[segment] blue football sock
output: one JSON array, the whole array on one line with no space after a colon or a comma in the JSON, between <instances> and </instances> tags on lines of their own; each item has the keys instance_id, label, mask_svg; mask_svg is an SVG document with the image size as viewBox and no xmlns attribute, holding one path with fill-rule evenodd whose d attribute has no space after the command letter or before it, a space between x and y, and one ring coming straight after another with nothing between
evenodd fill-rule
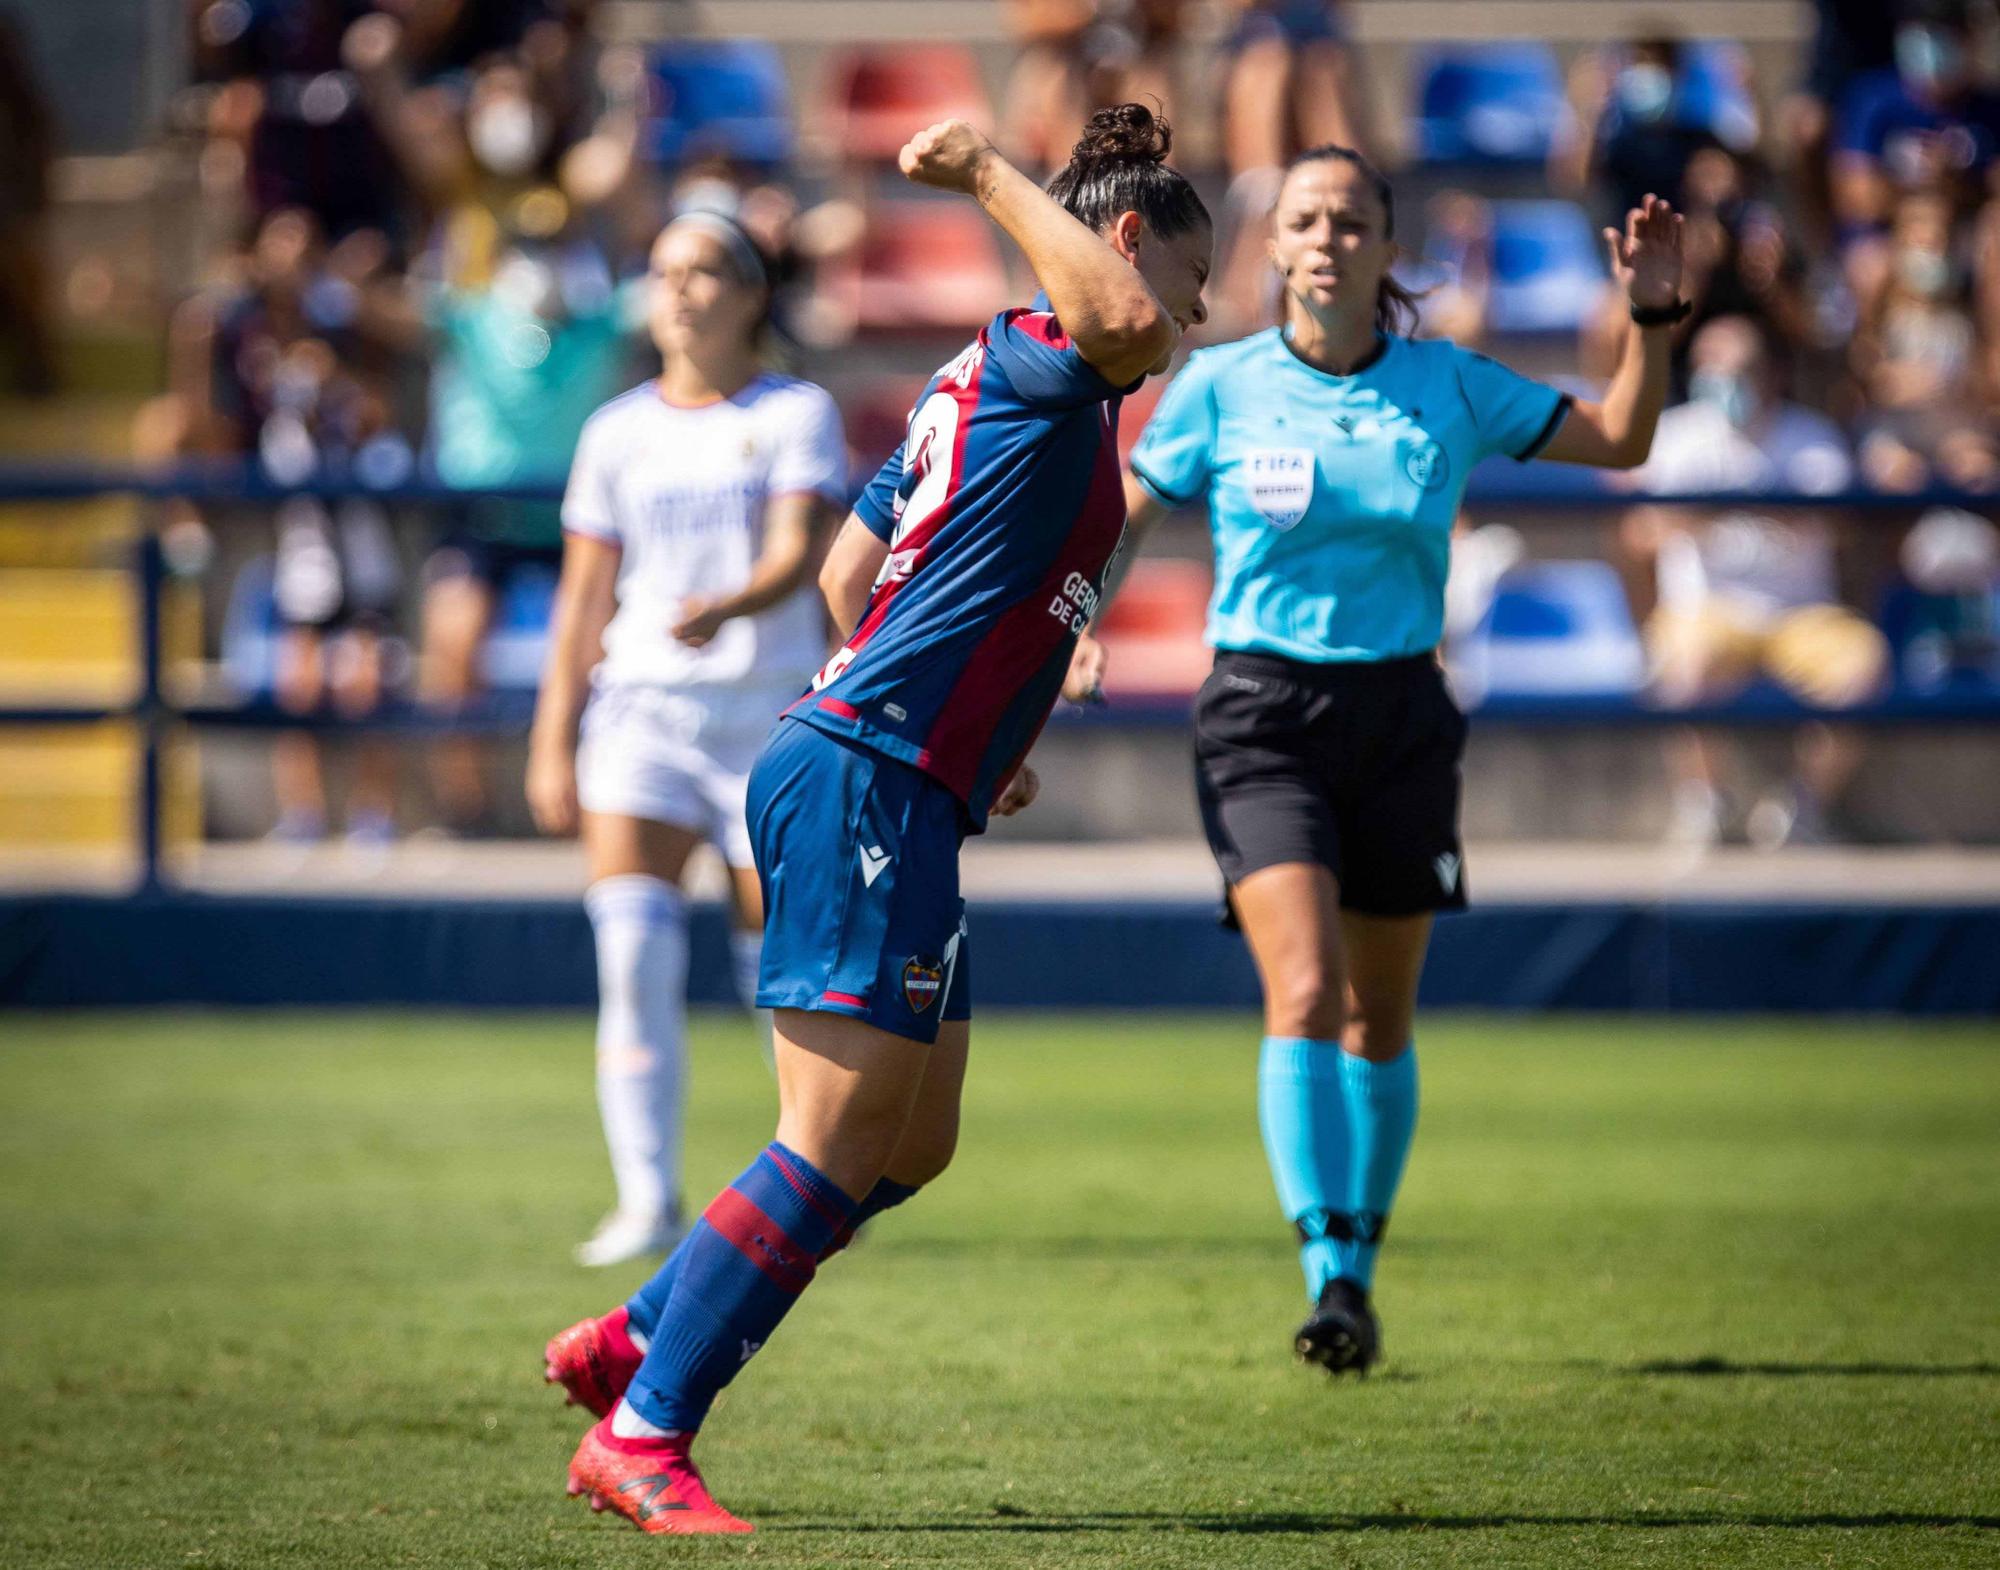
<instances>
[{"instance_id":1,"label":"blue football sock","mask_svg":"<svg viewBox=\"0 0 2000 1570\"><path fill-rule=\"evenodd\" d=\"M627 1303L628 1329L650 1340L669 1298L686 1244L685 1239L662 1267ZM900 1205L917 1194L921 1189L886 1177L881 1179L855 1209L852 1218L834 1237L819 1256L822 1263L846 1247L859 1227L882 1212Z\"/></svg>"},{"instance_id":2,"label":"blue football sock","mask_svg":"<svg viewBox=\"0 0 2000 1570\"><path fill-rule=\"evenodd\" d=\"M669 1300L673 1284L692 1234L691 1230L654 1275L627 1301L628 1329L650 1340Z\"/></svg>"},{"instance_id":3,"label":"blue football sock","mask_svg":"<svg viewBox=\"0 0 2000 1570\"><path fill-rule=\"evenodd\" d=\"M691 1433L698 1429L716 1395L765 1342L812 1279L821 1253L849 1222L858 1204L802 1157L775 1141L707 1208L662 1274L672 1276L666 1303L651 1331L647 1354L624 1399L640 1417L667 1430Z\"/></svg>"},{"instance_id":4,"label":"blue football sock","mask_svg":"<svg viewBox=\"0 0 2000 1570\"><path fill-rule=\"evenodd\" d=\"M820 1257L821 1264L846 1247L860 1227L881 1213L902 1204L919 1192L919 1188L883 1177L856 1208L851 1220L834 1238Z\"/></svg>"},{"instance_id":5,"label":"blue football sock","mask_svg":"<svg viewBox=\"0 0 2000 1570\"><path fill-rule=\"evenodd\" d=\"M1418 1080L1416 1056L1413 1045L1392 1060L1375 1063L1354 1054L1341 1054L1341 1070L1351 1145L1351 1164L1346 1206L1353 1241L1346 1247L1343 1271L1365 1287L1372 1287L1377 1251L1386 1228L1413 1136L1418 1110Z\"/></svg>"},{"instance_id":6,"label":"blue football sock","mask_svg":"<svg viewBox=\"0 0 2000 1570\"><path fill-rule=\"evenodd\" d=\"M1316 1301L1326 1282L1343 1271L1337 1234L1346 1230L1342 1220L1348 1194L1350 1125L1343 1104L1342 1050L1337 1040L1273 1036L1264 1038L1259 1063L1259 1117L1268 1160L1283 1212L1297 1227L1308 1298Z\"/></svg>"}]
</instances>

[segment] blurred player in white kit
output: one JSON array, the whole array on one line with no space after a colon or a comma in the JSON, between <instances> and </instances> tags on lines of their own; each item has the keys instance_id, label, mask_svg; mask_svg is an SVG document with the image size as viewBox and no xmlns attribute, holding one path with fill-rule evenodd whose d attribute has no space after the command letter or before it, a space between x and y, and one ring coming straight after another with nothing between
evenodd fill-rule
<instances>
[{"instance_id":1,"label":"blurred player in white kit","mask_svg":"<svg viewBox=\"0 0 2000 1570\"><path fill-rule=\"evenodd\" d=\"M583 427L563 504L564 560L529 750L526 796L543 832L583 836L600 987L596 1067L599 1103L616 1184L616 1205L575 1256L597 1267L672 1249L679 1236L689 914L681 884L691 852L706 839L727 862L736 920L731 933L735 985L747 1004L755 997L763 911L744 815L745 779L780 709L805 689L825 655L824 623L812 580L827 529L846 500L845 448L837 409L823 388L765 370L759 358L771 300L771 263L745 229L723 214L691 211L668 224L651 251L650 332L663 357L662 374L601 407Z\"/></svg>"}]
</instances>

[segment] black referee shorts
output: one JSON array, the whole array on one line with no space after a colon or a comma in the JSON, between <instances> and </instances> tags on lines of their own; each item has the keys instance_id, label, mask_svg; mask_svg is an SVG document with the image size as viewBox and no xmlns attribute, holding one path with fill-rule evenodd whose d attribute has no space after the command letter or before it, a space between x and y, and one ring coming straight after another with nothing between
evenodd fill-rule
<instances>
[{"instance_id":1,"label":"black referee shorts","mask_svg":"<svg viewBox=\"0 0 2000 1570\"><path fill-rule=\"evenodd\" d=\"M1309 664L1266 655L1221 651L1195 702L1196 787L1206 836L1224 878L1231 886L1264 867L1299 862L1325 865L1339 882L1341 906L1366 914L1396 917L1464 907L1466 900L1459 830L1460 768L1467 727L1432 654L1368 663Z\"/></svg>"}]
</instances>

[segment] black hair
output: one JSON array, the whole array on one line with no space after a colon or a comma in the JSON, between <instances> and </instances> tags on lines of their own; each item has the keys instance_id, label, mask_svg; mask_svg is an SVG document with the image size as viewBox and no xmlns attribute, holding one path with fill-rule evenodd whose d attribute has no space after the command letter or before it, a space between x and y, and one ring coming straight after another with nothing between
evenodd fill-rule
<instances>
[{"instance_id":1,"label":"black hair","mask_svg":"<svg viewBox=\"0 0 2000 1570\"><path fill-rule=\"evenodd\" d=\"M1212 223L1206 208L1190 181L1164 163L1171 146L1172 129L1165 119L1137 102L1103 108L1091 116L1067 163L1048 185L1049 195L1093 231L1101 231L1126 211L1137 212L1150 231L1165 239Z\"/></svg>"},{"instance_id":2,"label":"black hair","mask_svg":"<svg viewBox=\"0 0 2000 1570\"><path fill-rule=\"evenodd\" d=\"M1393 241L1395 233L1395 212L1393 190L1386 176L1359 151L1337 143L1326 143L1303 150L1290 160L1285 169L1286 175L1309 163L1336 161L1348 163L1366 179L1383 209L1385 221L1385 237ZM1379 286L1376 305L1375 322L1378 331L1387 334L1407 334L1415 330L1419 316L1418 296L1386 272Z\"/></svg>"}]
</instances>

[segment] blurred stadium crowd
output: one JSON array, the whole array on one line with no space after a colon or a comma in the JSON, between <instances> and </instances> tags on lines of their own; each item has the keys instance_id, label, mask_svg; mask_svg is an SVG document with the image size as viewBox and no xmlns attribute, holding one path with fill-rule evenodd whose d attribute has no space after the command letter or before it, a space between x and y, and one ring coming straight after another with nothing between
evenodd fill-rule
<instances>
[{"instance_id":1,"label":"blurred stadium crowd","mask_svg":"<svg viewBox=\"0 0 2000 1570\"><path fill-rule=\"evenodd\" d=\"M1465 521L1453 582L1451 667L1465 694L1645 694L1669 704L1716 704L1765 683L1833 711L1908 692L2000 692L2000 534L1974 505L1930 505L1934 490L2000 495L2000 16L1953 0L1817 0L1814 38L1785 81L1758 81L1743 46L1651 31L1572 52L1520 41L1426 47L1411 58L1408 117L1392 115L1340 4L1324 0L1012 0L1012 56L999 78L961 45L826 46L808 77L767 43L696 38L621 42L593 0L188 0L193 82L183 90L204 207L235 240L202 259L208 282L171 313L166 389L139 413L133 447L140 460L250 459L281 486L331 474L386 492L420 475L468 492L462 505L427 511L418 542L377 499L292 497L269 512L268 552L236 565L223 632L240 684L298 712L365 713L395 693L450 710L491 685L528 685L561 544L554 503L478 496L481 488L560 480L584 416L651 368L639 303L648 241L673 212L709 205L735 212L781 260L775 352L841 397L859 484L896 442L909 395L941 353L1027 284L975 210L901 186L892 158L912 128L954 113L986 126L1024 169L1049 169L1092 106L1139 96L1161 100L1220 223L1210 342L1273 319L1262 227L1285 158L1318 141L1356 144L1393 168L1423 327L1556 379L1608 374L1624 320L1605 279L1598 229L1651 190L1686 212L1695 312L1678 336L1675 398L1638 487L1666 492L1901 493L1919 499L1899 514L1791 505L1699 511L1635 499L1563 561L1499 518ZM53 389L36 238L53 140L17 40L0 52L0 296L23 392ZM1197 541L1136 575L1112 616L1114 693L1191 691L1206 578ZM1863 752L1855 731L1802 727L1790 780L1747 831L1766 842L1840 835L1839 799ZM1674 835L1700 842L1733 831L1719 736L1691 729L1669 740ZM432 749L430 794L452 833L490 833L496 820L477 746L464 738ZM329 828L318 745L298 732L277 749L278 835L308 841ZM364 747L344 809L350 836L386 841L397 818L393 753ZM194 559L214 518L183 501L169 529ZM1125 441L1141 429L1156 387L1127 405Z\"/></svg>"}]
</instances>

